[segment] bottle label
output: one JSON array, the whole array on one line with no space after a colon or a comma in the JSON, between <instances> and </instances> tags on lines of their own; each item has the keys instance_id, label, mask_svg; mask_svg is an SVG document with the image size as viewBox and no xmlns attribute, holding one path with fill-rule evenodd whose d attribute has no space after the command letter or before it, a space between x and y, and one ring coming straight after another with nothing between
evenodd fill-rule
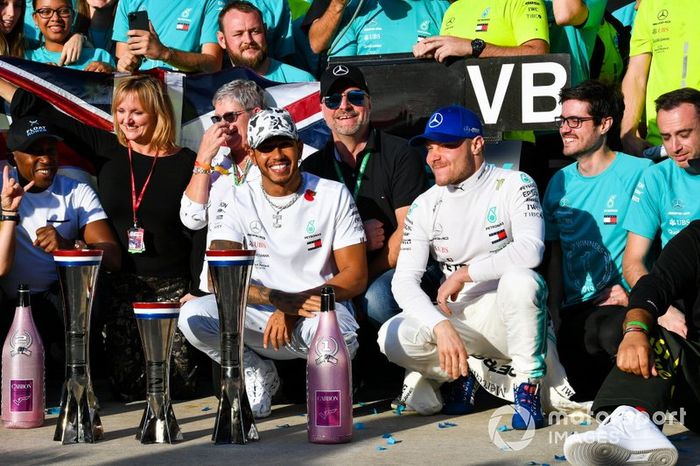
<instances>
[{"instance_id":1,"label":"bottle label","mask_svg":"<svg viewBox=\"0 0 700 466\"><path fill-rule=\"evenodd\" d=\"M338 342L332 337L323 337L316 342L315 350L317 357L314 362L317 366L328 363L335 365L339 362L335 356L338 352L339 348Z\"/></svg>"},{"instance_id":2,"label":"bottle label","mask_svg":"<svg viewBox=\"0 0 700 466\"><path fill-rule=\"evenodd\" d=\"M22 354L27 356L31 356L30 348L33 342L31 335L26 331L18 331L14 333L14 334L10 342L11 351L10 353L11 357L13 357Z\"/></svg>"},{"instance_id":3,"label":"bottle label","mask_svg":"<svg viewBox=\"0 0 700 466\"><path fill-rule=\"evenodd\" d=\"M10 412L30 412L33 408L33 382L32 378L27 380L11 380L10 383L11 388L10 399Z\"/></svg>"},{"instance_id":4,"label":"bottle label","mask_svg":"<svg viewBox=\"0 0 700 466\"><path fill-rule=\"evenodd\" d=\"M315 425L322 427L337 427L341 425L341 407L340 403L341 397L341 392L338 390L326 390L322 391L318 389L315 393Z\"/></svg>"}]
</instances>

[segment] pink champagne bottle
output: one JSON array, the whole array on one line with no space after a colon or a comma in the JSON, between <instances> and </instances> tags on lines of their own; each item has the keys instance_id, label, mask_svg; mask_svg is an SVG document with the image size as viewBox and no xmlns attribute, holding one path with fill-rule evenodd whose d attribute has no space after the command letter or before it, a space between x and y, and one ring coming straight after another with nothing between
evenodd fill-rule
<instances>
[{"instance_id":1,"label":"pink champagne bottle","mask_svg":"<svg viewBox=\"0 0 700 466\"><path fill-rule=\"evenodd\" d=\"M13 323L4 344L2 354L2 420L6 428L30 428L42 426L44 420L45 397L44 386L44 349L42 341L37 331L32 317L29 286L25 284L19 284L17 295L17 306Z\"/></svg>"},{"instance_id":2,"label":"pink champagne bottle","mask_svg":"<svg viewBox=\"0 0 700 466\"><path fill-rule=\"evenodd\" d=\"M352 418L352 388L351 361L348 349L339 327L335 311L335 295L332 287L323 287L321 295L321 311L318 317L318 326L307 355L307 386L308 438L311 443L348 443L352 438L353 423Z\"/></svg>"}]
</instances>

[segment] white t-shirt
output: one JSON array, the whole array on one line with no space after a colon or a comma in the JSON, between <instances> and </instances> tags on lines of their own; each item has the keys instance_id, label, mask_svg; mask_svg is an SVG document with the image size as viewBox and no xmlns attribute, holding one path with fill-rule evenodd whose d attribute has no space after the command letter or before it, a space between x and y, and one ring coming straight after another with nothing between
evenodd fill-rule
<instances>
[{"instance_id":1,"label":"white t-shirt","mask_svg":"<svg viewBox=\"0 0 700 466\"><path fill-rule=\"evenodd\" d=\"M338 272L333 256L333 251L365 241L364 228L351 194L343 184L323 179L303 172L299 198L289 207L280 212L281 217L279 229L273 226L275 211L263 195L261 183L247 183L235 189L228 190L210 221L207 244L215 240L227 240L242 243L245 248L257 250L252 276L252 283L291 293L301 292L324 284ZM294 196L271 197L272 202L279 206L287 204Z\"/></svg>"},{"instance_id":2,"label":"white t-shirt","mask_svg":"<svg viewBox=\"0 0 700 466\"><path fill-rule=\"evenodd\" d=\"M421 290L420 283L430 254L437 260L446 276L464 266L468 266L473 283L466 283L455 302L450 304L451 310L460 312L473 299L497 288L500 277L511 268L533 268L540 264L544 250L544 231L543 216L536 186L531 178L523 172L503 169L484 163L477 172L459 185L435 186L419 196L410 207L406 218L401 250L392 284L394 297L404 312L412 313L432 327L446 318L432 303L428 296Z\"/></svg>"},{"instance_id":3,"label":"white t-shirt","mask_svg":"<svg viewBox=\"0 0 700 466\"><path fill-rule=\"evenodd\" d=\"M18 283L29 283L32 292L45 291L58 279L52 255L33 245L36 238L36 230L51 224L63 238L72 240L80 238L80 229L89 223L107 218L96 193L89 185L57 174L51 186L41 193L25 193L19 208L20 223L16 228L16 247L13 265L9 273L0 279L0 284L8 297L15 298ZM10 176L17 179L16 169L12 170Z\"/></svg>"}]
</instances>

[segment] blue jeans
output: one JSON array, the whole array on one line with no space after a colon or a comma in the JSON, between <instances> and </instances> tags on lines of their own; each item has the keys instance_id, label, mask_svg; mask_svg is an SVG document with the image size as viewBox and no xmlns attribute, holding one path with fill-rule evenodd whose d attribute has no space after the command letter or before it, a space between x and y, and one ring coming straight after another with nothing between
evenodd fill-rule
<instances>
[{"instance_id":1,"label":"blue jeans","mask_svg":"<svg viewBox=\"0 0 700 466\"><path fill-rule=\"evenodd\" d=\"M392 268L377 276L369 285L364 295L359 297L360 310L368 319L372 326L378 329L386 321L397 314L402 310L394 299L391 287L391 283L394 275L395 269ZM431 299L435 299L443 275L437 263L431 260L422 278L421 287Z\"/></svg>"}]
</instances>

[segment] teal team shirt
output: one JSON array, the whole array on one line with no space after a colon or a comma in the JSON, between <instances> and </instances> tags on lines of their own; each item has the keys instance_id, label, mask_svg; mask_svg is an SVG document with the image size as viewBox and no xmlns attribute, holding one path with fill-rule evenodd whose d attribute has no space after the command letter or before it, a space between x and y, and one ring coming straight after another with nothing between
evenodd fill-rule
<instances>
[{"instance_id":1,"label":"teal team shirt","mask_svg":"<svg viewBox=\"0 0 700 466\"><path fill-rule=\"evenodd\" d=\"M217 44L218 14L221 8L218 0L171 0L166 2L162 0L120 0L117 7L114 23L112 39L116 42L127 42L128 12L144 10L148 11L149 18L160 40L165 46L184 51L199 53L203 44L210 43ZM144 58L139 70L146 70L159 67L175 70L173 66L161 61Z\"/></svg>"},{"instance_id":2,"label":"teal team shirt","mask_svg":"<svg viewBox=\"0 0 700 466\"><path fill-rule=\"evenodd\" d=\"M571 86L576 85L590 78L590 68L589 63L592 56L597 34L604 16L607 0L584 0L588 10L588 17L585 23L577 27L573 26L557 26L554 16L552 0L545 0L549 25L550 53L565 53L570 54L571 66Z\"/></svg>"},{"instance_id":3,"label":"teal team shirt","mask_svg":"<svg viewBox=\"0 0 700 466\"><path fill-rule=\"evenodd\" d=\"M562 252L562 269L564 292L564 307L595 298L602 290L618 283L629 289L622 276L622 258L625 246L627 231L622 227L623 221L629 214L630 197L644 171L653 162L618 152L614 160L606 170L595 176L587 177L580 174L577 163L571 164L555 173L547 188L542 202L545 222L545 239L549 241L560 241Z\"/></svg>"},{"instance_id":4,"label":"teal team shirt","mask_svg":"<svg viewBox=\"0 0 700 466\"><path fill-rule=\"evenodd\" d=\"M624 223L624 228L628 231L653 240L660 228L662 247L693 220L700 219L700 203L697 198L700 191L700 175L692 175L676 165L672 159L668 159L647 169L643 175L634 192L627 217Z\"/></svg>"},{"instance_id":5,"label":"teal team shirt","mask_svg":"<svg viewBox=\"0 0 700 466\"><path fill-rule=\"evenodd\" d=\"M79 58L76 62L63 66L67 68L82 70L90 63L96 61L104 62L114 67L115 65L114 61L109 53L102 49L95 49L87 47L83 47ZM49 51L43 46L36 49L25 51L24 59L36 62L51 64L57 64L60 60L61 53Z\"/></svg>"},{"instance_id":6,"label":"teal team shirt","mask_svg":"<svg viewBox=\"0 0 700 466\"><path fill-rule=\"evenodd\" d=\"M281 83L308 82L315 81L315 78L309 73L305 71L287 64L278 61L274 59L270 58L270 65L264 77L269 80Z\"/></svg>"},{"instance_id":7,"label":"teal team shirt","mask_svg":"<svg viewBox=\"0 0 700 466\"><path fill-rule=\"evenodd\" d=\"M330 51L329 56L374 55L378 54L411 52L414 44L420 39L432 36L439 35L443 16L450 5L449 0L365 0L359 14L348 29L346 33L340 37L334 48ZM351 15L354 10L355 2L351 2L351 6L345 8Z\"/></svg>"},{"instance_id":8,"label":"teal team shirt","mask_svg":"<svg viewBox=\"0 0 700 466\"><path fill-rule=\"evenodd\" d=\"M247 0L261 11L263 19L267 29L266 35L266 39L268 46L268 54L272 57L279 59L295 54L295 46L292 27L292 19L289 5L286 0ZM220 4L218 10L220 11L222 7L231 2L224 0L219 0Z\"/></svg>"}]
</instances>

